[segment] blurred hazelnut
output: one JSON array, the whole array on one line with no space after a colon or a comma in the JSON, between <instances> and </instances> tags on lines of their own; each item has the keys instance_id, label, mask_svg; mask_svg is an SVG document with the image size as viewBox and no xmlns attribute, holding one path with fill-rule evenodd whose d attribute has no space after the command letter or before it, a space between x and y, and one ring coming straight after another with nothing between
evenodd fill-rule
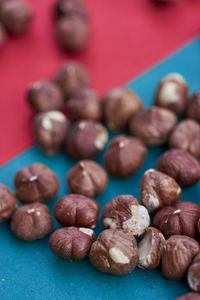
<instances>
[{"instance_id":1,"label":"blurred hazelnut","mask_svg":"<svg viewBox=\"0 0 200 300\"><path fill-rule=\"evenodd\" d=\"M195 121L200 122L200 90L196 92L189 103L187 108L186 111L186 117L192 119L197 120Z\"/></svg>"},{"instance_id":2,"label":"blurred hazelnut","mask_svg":"<svg viewBox=\"0 0 200 300\"><path fill-rule=\"evenodd\" d=\"M112 139L108 146L107 150L104 157L104 161L106 168L111 175L124 178L134 174L141 168L145 159L147 155L147 150L145 146L142 141L137 138L131 137L124 135L119 135Z\"/></svg>"},{"instance_id":3,"label":"blurred hazelnut","mask_svg":"<svg viewBox=\"0 0 200 300\"><path fill-rule=\"evenodd\" d=\"M5 221L9 219L15 210L16 208L16 200L13 194L9 188L5 185L1 183L0 184L0 223Z\"/></svg>"},{"instance_id":4,"label":"blurred hazelnut","mask_svg":"<svg viewBox=\"0 0 200 300\"><path fill-rule=\"evenodd\" d=\"M6 39L6 32L4 28L0 22L0 47L3 45Z\"/></svg>"},{"instance_id":5,"label":"blurred hazelnut","mask_svg":"<svg viewBox=\"0 0 200 300\"><path fill-rule=\"evenodd\" d=\"M144 174L141 181L140 190L140 199L142 204L146 207L149 212L149 213L153 213L164 206L172 205L173 204L180 199L181 195L181 189L180 187L173 178L163 173L153 169L148 169Z\"/></svg>"},{"instance_id":6,"label":"blurred hazelnut","mask_svg":"<svg viewBox=\"0 0 200 300\"><path fill-rule=\"evenodd\" d=\"M35 163L19 170L16 175L14 181L15 186L16 190L16 196L19 201L23 203L29 203L33 202L42 201L42 202L51 200L56 197L59 187L59 183L57 178L54 172L44 165L39 163Z\"/></svg>"},{"instance_id":7,"label":"blurred hazelnut","mask_svg":"<svg viewBox=\"0 0 200 300\"><path fill-rule=\"evenodd\" d=\"M200 300L200 294L196 293L189 293L187 294L186 294L180 297L174 299L177 300Z\"/></svg>"},{"instance_id":8,"label":"blurred hazelnut","mask_svg":"<svg viewBox=\"0 0 200 300\"><path fill-rule=\"evenodd\" d=\"M188 270L187 275L187 281L189 286L193 291L200 292L200 254L198 254L194 259Z\"/></svg>"},{"instance_id":9,"label":"blurred hazelnut","mask_svg":"<svg viewBox=\"0 0 200 300\"><path fill-rule=\"evenodd\" d=\"M153 107L139 112L131 119L130 124L130 133L135 136L141 139L146 145L151 146L160 145L166 143L171 132L175 126L177 121L176 115L171 111L167 109L154 106Z\"/></svg>"},{"instance_id":10,"label":"blurred hazelnut","mask_svg":"<svg viewBox=\"0 0 200 300\"><path fill-rule=\"evenodd\" d=\"M147 209L143 206L139 204L136 198L130 195L121 195L116 197L106 204L103 210L101 220L103 227L107 229L108 228L116 230L117 229L121 229L126 232L130 232L132 234L136 237L141 236L149 225L150 223L150 218Z\"/></svg>"},{"instance_id":11,"label":"blurred hazelnut","mask_svg":"<svg viewBox=\"0 0 200 300\"><path fill-rule=\"evenodd\" d=\"M63 197L57 201L54 207L54 214L57 221L63 226L69 227L72 226L80 227L93 228L95 227L98 221L98 219L100 208L98 202L90 198L77 194L70 194L68 195Z\"/></svg>"},{"instance_id":12,"label":"blurred hazelnut","mask_svg":"<svg viewBox=\"0 0 200 300\"><path fill-rule=\"evenodd\" d=\"M15 236L19 239L27 241L30 241L44 238L47 235L53 230L53 220L51 216L50 212L48 208L45 204L37 203L34 203L30 204L24 205L16 209L11 219L11 230Z\"/></svg>"},{"instance_id":13,"label":"blurred hazelnut","mask_svg":"<svg viewBox=\"0 0 200 300\"><path fill-rule=\"evenodd\" d=\"M76 122L71 128L67 136L65 148L66 152L71 158L76 159L86 159L95 157L100 154L104 147L106 143L108 138L108 134L107 130L101 123L91 120L82 120Z\"/></svg>"},{"instance_id":14,"label":"blurred hazelnut","mask_svg":"<svg viewBox=\"0 0 200 300\"><path fill-rule=\"evenodd\" d=\"M88 18L88 12L85 4L83 0L58 0L55 5L54 10L56 19L57 18L64 17L68 17L76 15L78 17L86 19Z\"/></svg>"},{"instance_id":15,"label":"blurred hazelnut","mask_svg":"<svg viewBox=\"0 0 200 300\"><path fill-rule=\"evenodd\" d=\"M190 154L184 150L180 149L172 149L167 151L158 158L157 164L158 170L164 173L165 173L175 179L180 185L184 187L191 186L195 184L199 181L200 177L200 165L197 159L195 158Z\"/></svg>"},{"instance_id":16,"label":"blurred hazelnut","mask_svg":"<svg viewBox=\"0 0 200 300\"><path fill-rule=\"evenodd\" d=\"M127 274L131 272L136 268L138 261L138 250L136 241L132 234L123 232L122 230L116 230L108 229L100 233L97 240L92 245L89 256L91 262L98 271L109 273L116 275L123 275Z\"/></svg>"},{"instance_id":17,"label":"blurred hazelnut","mask_svg":"<svg viewBox=\"0 0 200 300\"><path fill-rule=\"evenodd\" d=\"M50 248L56 255L68 260L73 261L77 261L83 259L88 256L92 243L95 241L96 237L95 233L92 229L84 228L71 227L65 228L67 227L56 230L53 234L52 234L49 240L49 244Z\"/></svg>"},{"instance_id":18,"label":"blurred hazelnut","mask_svg":"<svg viewBox=\"0 0 200 300\"><path fill-rule=\"evenodd\" d=\"M88 197L93 197L104 192L107 186L108 181L108 177L106 173L102 167L100 165L93 161L89 160L82 160L77 163L69 172L67 176L67 182L71 191L71 192L84 195Z\"/></svg>"}]
</instances>

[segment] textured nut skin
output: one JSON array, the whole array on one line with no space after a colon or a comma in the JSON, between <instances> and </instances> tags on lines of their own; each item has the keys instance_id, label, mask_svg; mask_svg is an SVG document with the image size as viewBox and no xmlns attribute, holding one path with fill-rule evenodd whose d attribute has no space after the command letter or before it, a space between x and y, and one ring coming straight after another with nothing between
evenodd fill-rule
<instances>
[{"instance_id":1,"label":"textured nut skin","mask_svg":"<svg viewBox=\"0 0 200 300\"><path fill-rule=\"evenodd\" d=\"M69 227L72 226L80 227L93 228L95 227L98 221L99 212L100 208L99 204L94 200L85 196L77 194L70 194L68 195L63 197L57 201L54 207L54 215L57 221L63 226Z\"/></svg>"},{"instance_id":2,"label":"textured nut skin","mask_svg":"<svg viewBox=\"0 0 200 300\"><path fill-rule=\"evenodd\" d=\"M197 122L193 120L187 119L188 120L184 120L177 125L172 132L169 138L169 147L172 148L176 148L185 150L197 158L199 158L200 156L200 126Z\"/></svg>"},{"instance_id":3,"label":"textured nut skin","mask_svg":"<svg viewBox=\"0 0 200 300\"><path fill-rule=\"evenodd\" d=\"M187 275L187 281L189 286L192 290L196 292L200 292L200 252L194 259L188 270Z\"/></svg>"},{"instance_id":4,"label":"textured nut skin","mask_svg":"<svg viewBox=\"0 0 200 300\"><path fill-rule=\"evenodd\" d=\"M48 208L45 204L39 203L33 203L25 205L24 205L16 209L11 219L11 230L15 236L19 239L27 241L30 241L44 238L47 235L53 230L53 220L51 216L50 212Z\"/></svg>"},{"instance_id":5,"label":"textured nut skin","mask_svg":"<svg viewBox=\"0 0 200 300\"><path fill-rule=\"evenodd\" d=\"M146 228L146 232L144 238L140 241L138 246L139 256L139 260L138 267L142 268L143 269L152 269L157 267L160 263L163 248L165 241L165 239L161 232L157 229L153 227Z\"/></svg>"},{"instance_id":6,"label":"textured nut skin","mask_svg":"<svg viewBox=\"0 0 200 300\"><path fill-rule=\"evenodd\" d=\"M155 227L159 229L164 235L167 238L173 235L185 235L191 237L195 237L197 230L197 225L200 215L200 206L194 203L190 202L185 202L181 201L183 202L179 202L172 206L167 206L158 211L154 218L153 222Z\"/></svg>"},{"instance_id":7,"label":"textured nut skin","mask_svg":"<svg viewBox=\"0 0 200 300\"><path fill-rule=\"evenodd\" d=\"M0 22L0 47L3 45L6 39L6 32L2 24Z\"/></svg>"},{"instance_id":8,"label":"textured nut skin","mask_svg":"<svg viewBox=\"0 0 200 300\"><path fill-rule=\"evenodd\" d=\"M191 263L193 258L197 255L200 249L199 245L197 241L189 237L182 235L174 235L169 238L165 243L162 254L162 271L164 276L169 279L176 280L181 280L184 276L186 274L187 270Z\"/></svg>"},{"instance_id":9,"label":"textured nut skin","mask_svg":"<svg viewBox=\"0 0 200 300\"><path fill-rule=\"evenodd\" d=\"M176 300L200 300L200 294L196 293L190 293L186 294L182 296L175 299Z\"/></svg>"},{"instance_id":10,"label":"textured nut skin","mask_svg":"<svg viewBox=\"0 0 200 300\"><path fill-rule=\"evenodd\" d=\"M28 203L40 201L43 202L51 200L56 197L59 187L59 183L55 173L44 165L39 163L35 163L19 170L16 175L14 181L15 186L16 190L16 196L19 201L23 203Z\"/></svg>"},{"instance_id":11,"label":"textured nut skin","mask_svg":"<svg viewBox=\"0 0 200 300\"><path fill-rule=\"evenodd\" d=\"M68 17L76 15L78 17L80 17L86 19L88 18L88 12L85 3L81 0L58 0L55 4L54 9L55 17L57 18L64 17Z\"/></svg>"},{"instance_id":12,"label":"textured nut skin","mask_svg":"<svg viewBox=\"0 0 200 300\"><path fill-rule=\"evenodd\" d=\"M121 229L126 232L130 232L132 234L136 237L141 236L149 225L150 223L150 218L147 209L143 206L139 204L136 198L130 195L121 195L114 198L109 202L105 206L102 213L101 221L104 228L117 229Z\"/></svg>"},{"instance_id":13,"label":"textured nut skin","mask_svg":"<svg viewBox=\"0 0 200 300\"><path fill-rule=\"evenodd\" d=\"M134 174L141 168L145 159L147 154L147 150L145 146L142 141L137 138L131 137L124 135L119 135L112 139L108 146L107 150L104 157L104 163L109 173L114 176L124 178Z\"/></svg>"},{"instance_id":14,"label":"textured nut skin","mask_svg":"<svg viewBox=\"0 0 200 300\"><path fill-rule=\"evenodd\" d=\"M93 230L87 228L67 227L56 230L53 234L52 234L49 240L49 244L50 248L56 255L68 260L73 261L77 261L83 259L88 256L92 243L96 240L96 236Z\"/></svg>"},{"instance_id":15,"label":"textured nut skin","mask_svg":"<svg viewBox=\"0 0 200 300\"><path fill-rule=\"evenodd\" d=\"M73 159L87 159L95 157L100 154L106 143L108 138L108 133L106 128L100 123L96 121L90 120L82 120L76 122L71 128L68 133L65 146L66 153Z\"/></svg>"},{"instance_id":16,"label":"textured nut skin","mask_svg":"<svg viewBox=\"0 0 200 300\"><path fill-rule=\"evenodd\" d=\"M64 144L66 139L68 127L69 127L69 123L67 119L64 114L58 111L50 111L48 112L42 113L38 113L35 117L33 121L33 128L34 134L36 141L42 150L48 155L54 155L58 153L64 146Z\"/></svg>"},{"instance_id":17,"label":"textured nut skin","mask_svg":"<svg viewBox=\"0 0 200 300\"><path fill-rule=\"evenodd\" d=\"M200 122L200 90L196 92L189 103L187 108L186 111L186 117L192 119L197 120L195 121Z\"/></svg>"},{"instance_id":18,"label":"textured nut skin","mask_svg":"<svg viewBox=\"0 0 200 300\"><path fill-rule=\"evenodd\" d=\"M165 173L175 179L180 185L184 187L191 186L195 184L199 181L200 177L200 165L197 159L195 158L190 154L184 150L180 149L172 149L165 152L165 153L160 156L157 162L157 166L158 170L164 173Z\"/></svg>"},{"instance_id":19,"label":"textured nut skin","mask_svg":"<svg viewBox=\"0 0 200 300\"><path fill-rule=\"evenodd\" d=\"M106 173L102 167L98 164L93 161L89 160L82 160L77 163L69 172L67 176L67 182L72 193L75 193L84 195L88 197L93 197L104 192L107 186L108 181L108 177Z\"/></svg>"},{"instance_id":20,"label":"textured nut skin","mask_svg":"<svg viewBox=\"0 0 200 300\"><path fill-rule=\"evenodd\" d=\"M0 223L5 221L9 219L15 210L16 208L16 200L11 190L5 185L1 183L0 184Z\"/></svg>"},{"instance_id":21,"label":"textured nut skin","mask_svg":"<svg viewBox=\"0 0 200 300\"><path fill-rule=\"evenodd\" d=\"M175 114L171 111L165 108L164 108L154 106L150 108L143 110L139 112L131 119L130 124L130 133L135 136L141 139L146 145L151 146L160 145L166 143L171 132L177 123L177 119Z\"/></svg>"},{"instance_id":22,"label":"textured nut skin","mask_svg":"<svg viewBox=\"0 0 200 300\"><path fill-rule=\"evenodd\" d=\"M149 213L153 213L157 211L159 209L165 206L171 205L173 204L180 199L181 195L181 189L180 187L173 178L163 173L153 169L148 169L144 174L141 180L140 189L140 199L142 204L146 207L149 212Z\"/></svg>"}]
</instances>

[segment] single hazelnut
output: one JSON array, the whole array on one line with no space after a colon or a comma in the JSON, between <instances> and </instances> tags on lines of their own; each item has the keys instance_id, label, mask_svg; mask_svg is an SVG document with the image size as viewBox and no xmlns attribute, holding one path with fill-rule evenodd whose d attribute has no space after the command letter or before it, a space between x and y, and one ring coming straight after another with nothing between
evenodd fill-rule
<instances>
[{"instance_id":1,"label":"single hazelnut","mask_svg":"<svg viewBox=\"0 0 200 300\"><path fill-rule=\"evenodd\" d=\"M0 223L5 221L9 219L15 210L16 208L16 199L10 189L5 185L1 183L0 184Z\"/></svg>"},{"instance_id":2,"label":"single hazelnut","mask_svg":"<svg viewBox=\"0 0 200 300\"><path fill-rule=\"evenodd\" d=\"M162 254L162 271L164 276L168 279L177 280L181 280L185 275L193 259L198 253L200 249L199 245L197 241L189 237L182 235L174 235L169 238L165 243Z\"/></svg>"},{"instance_id":3,"label":"single hazelnut","mask_svg":"<svg viewBox=\"0 0 200 300\"><path fill-rule=\"evenodd\" d=\"M89 253L92 243L96 240L96 236L94 231L92 229L84 228L70 227L66 227L57 230L52 234L49 240L49 244L50 248L56 255L68 260L72 261L76 261L81 260L87 257Z\"/></svg>"},{"instance_id":4,"label":"single hazelnut","mask_svg":"<svg viewBox=\"0 0 200 300\"><path fill-rule=\"evenodd\" d=\"M112 139L108 146L107 150L104 157L104 163L106 168L111 175L124 178L132 175L136 173L142 166L147 155L147 149L142 141L137 138L131 137L124 135L119 135Z\"/></svg>"},{"instance_id":5,"label":"single hazelnut","mask_svg":"<svg viewBox=\"0 0 200 300\"><path fill-rule=\"evenodd\" d=\"M158 211L154 218L153 222L155 227L159 229L164 235L167 238L173 235L183 235L191 237L195 237L197 230L197 225L200 215L200 206L194 203L190 202L186 202L182 201L177 203L172 206L167 206Z\"/></svg>"},{"instance_id":6,"label":"single hazelnut","mask_svg":"<svg viewBox=\"0 0 200 300\"><path fill-rule=\"evenodd\" d=\"M161 232L155 228L154 227L150 227L146 229L146 232L144 238L140 241L138 246L139 256L139 260L138 267L142 268L143 269L150 269L155 268L160 264L161 256L163 250L164 242L165 244L165 239Z\"/></svg>"},{"instance_id":7,"label":"single hazelnut","mask_svg":"<svg viewBox=\"0 0 200 300\"><path fill-rule=\"evenodd\" d=\"M192 119L197 120L195 121L200 122L200 90L198 91L197 91L191 99L186 110L186 117Z\"/></svg>"},{"instance_id":8,"label":"single hazelnut","mask_svg":"<svg viewBox=\"0 0 200 300\"><path fill-rule=\"evenodd\" d=\"M146 145L151 146L160 145L166 143L171 132L177 123L177 119L175 114L171 111L165 108L164 108L154 106L148 109L140 111L131 119L130 124L130 131L131 135L135 136L141 139Z\"/></svg>"},{"instance_id":9,"label":"single hazelnut","mask_svg":"<svg viewBox=\"0 0 200 300\"><path fill-rule=\"evenodd\" d=\"M66 152L71 158L76 159L87 159L95 157L100 154L104 147L107 141L108 137L108 133L106 128L100 123L96 121L90 120L82 120L76 122L71 128L68 133L65 148Z\"/></svg>"},{"instance_id":10,"label":"single hazelnut","mask_svg":"<svg viewBox=\"0 0 200 300\"><path fill-rule=\"evenodd\" d=\"M39 163L35 163L19 170L16 175L14 181L15 186L16 190L16 196L19 201L23 203L28 203L40 201L43 202L51 200L56 197L59 187L59 183L57 177L54 172L44 165Z\"/></svg>"},{"instance_id":11,"label":"single hazelnut","mask_svg":"<svg viewBox=\"0 0 200 300\"><path fill-rule=\"evenodd\" d=\"M200 300L200 294L196 293L191 293L193 292L189 293L175 299L176 300Z\"/></svg>"},{"instance_id":12,"label":"single hazelnut","mask_svg":"<svg viewBox=\"0 0 200 300\"><path fill-rule=\"evenodd\" d=\"M57 18L64 17L68 17L76 15L78 17L86 19L88 18L88 13L87 8L83 0L58 0L55 5L54 10L56 19Z\"/></svg>"},{"instance_id":13,"label":"single hazelnut","mask_svg":"<svg viewBox=\"0 0 200 300\"><path fill-rule=\"evenodd\" d=\"M114 230L121 229L126 232L130 232L132 234L136 237L141 236L149 225L150 223L150 218L147 209L143 206L139 204L136 198L130 195L121 195L116 197L106 204L103 210L101 220L102 224L105 229L109 228Z\"/></svg>"},{"instance_id":14,"label":"single hazelnut","mask_svg":"<svg viewBox=\"0 0 200 300\"><path fill-rule=\"evenodd\" d=\"M140 98L130 89L125 87L120 87L122 88L117 88L112 90L106 94L104 99L103 100L104 116L106 124L110 130L114 131L118 131L122 130L127 127L131 117L137 113L137 112L143 108L143 104Z\"/></svg>"},{"instance_id":15,"label":"single hazelnut","mask_svg":"<svg viewBox=\"0 0 200 300\"><path fill-rule=\"evenodd\" d=\"M200 292L200 254L198 254L193 260L188 270L187 275L187 281L189 286L192 290L196 292Z\"/></svg>"},{"instance_id":16,"label":"single hazelnut","mask_svg":"<svg viewBox=\"0 0 200 300\"><path fill-rule=\"evenodd\" d=\"M11 230L15 236L19 239L26 241L31 241L41 239L43 238L50 233L53 229L53 220L51 216L50 212L48 208L45 204L37 203L32 203L30 204L24 205L16 209L11 219Z\"/></svg>"},{"instance_id":17,"label":"single hazelnut","mask_svg":"<svg viewBox=\"0 0 200 300\"><path fill-rule=\"evenodd\" d=\"M149 212L149 213L153 213L165 206L168 206L173 204L179 200L181 196L181 189L180 187L173 178L163 173L153 169L148 169L144 174L141 180L140 189L140 199L142 204L146 207Z\"/></svg>"},{"instance_id":18,"label":"single hazelnut","mask_svg":"<svg viewBox=\"0 0 200 300\"><path fill-rule=\"evenodd\" d=\"M74 226L79 227L94 228L98 222L98 218L100 209L98 202L90 198L77 194L70 194L68 195L63 197L57 201L54 207L54 215L57 221L63 226L67 227Z\"/></svg>"},{"instance_id":19,"label":"single hazelnut","mask_svg":"<svg viewBox=\"0 0 200 300\"><path fill-rule=\"evenodd\" d=\"M81 160L70 170L67 176L67 182L72 193L82 194L83 195L89 197L93 197L100 194L104 192L107 186L108 181L108 177L106 173L102 167L100 165L93 161L89 160Z\"/></svg>"},{"instance_id":20,"label":"single hazelnut","mask_svg":"<svg viewBox=\"0 0 200 300\"><path fill-rule=\"evenodd\" d=\"M180 185L184 187L191 186L195 184L199 181L200 177L200 165L197 159L195 158L190 154L184 150L180 149L172 149L167 151L158 158L157 164L158 170L164 173L165 173L175 179Z\"/></svg>"},{"instance_id":21,"label":"single hazelnut","mask_svg":"<svg viewBox=\"0 0 200 300\"><path fill-rule=\"evenodd\" d=\"M92 245L89 256L91 262L98 271L109 273L116 275L124 275L129 273L133 271L136 267L138 263L138 250L136 241L133 235L129 233L126 233L121 230L115 230L109 229L101 232L96 241Z\"/></svg>"},{"instance_id":22,"label":"single hazelnut","mask_svg":"<svg viewBox=\"0 0 200 300\"><path fill-rule=\"evenodd\" d=\"M58 153L64 146L65 140L66 140L67 132L69 125L69 123L67 119L64 114L58 111L48 111L50 112L39 113L36 115L33 121L33 128L34 134L36 141L42 150L48 155L54 155Z\"/></svg>"},{"instance_id":23,"label":"single hazelnut","mask_svg":"<svg viewBox=\"0 0 200 300\"><path fill-rule=\"evenodd\" d=\"M0 47L3 45L6 39L6 32L2 24L0 22Z\"/></svg>"}]
</instances>

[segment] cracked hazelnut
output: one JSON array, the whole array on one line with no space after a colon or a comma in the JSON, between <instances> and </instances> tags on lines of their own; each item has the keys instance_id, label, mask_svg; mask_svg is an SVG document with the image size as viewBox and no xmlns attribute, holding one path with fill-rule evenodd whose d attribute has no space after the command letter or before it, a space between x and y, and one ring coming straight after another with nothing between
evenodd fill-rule
<instances>
[{"instance_id":1,"label":"cracked hazelnut","mask_svg":"<svg viewBox=\"0 0 200 300\"><path fill-rule=\"evenodd\" d=\"M0 22L0 47L3 45L6 39L6 32L4 28Z\"/></svg>"},{"instance_id":2,"label":"cracked hazelnut","mask_svg":"<svg viewBox=\"0 0 200 300\"><path fill-rule=\"evenodd\" d=\"M98 202L90 198L77 194L70 194L68 195L63 197L57 201L54 207L54 214L57 221L63 226L69 227L72 226L80 227L93 228L95 227L98 221L98 219L100 208Z\"/></svg>"},{"instance_id":3,"label":"cracked hazelnut","mask_svg":"<svg viewBox=\"0 0 200 300\"><path fill-rule=\"evenodd\" d=\"M106 143L108 138L108 134L107 130L101 123L91 120L82 120L76 122L71 128L67 136L66 143L66 152L71 158L76 159L86 159L95 157L100 154L104 147Z\"/></svg>"},{"instance_id":4,"label":"cracked hazelnut","mask_svg":"<svg viewBox=\"0 0 200 300\"><path fill-rule=\"evenodd\" d=\"M112 139L108 146L107 150L104 157L104 161L106 168L111 175L124 178L134 174L141 168L145 159L147 154L147 150L145 146L142 141L137 138L131 137L124 135L119 135Z\"/></svg>"},{"instance_id":5,"label":"cracked hazelnut","mask_svg":"<svg viewBox=\"0 0 200 300\"><path fill-rule=\"evenodd\" d=\"M97 240L92 245L89 256L91 262L98 271L109 273L116 275L123 275L127 274L131 272L136 268L138 261L138 250L136 241L132 234L123 232L122 230L116 230L108 229L100 233Z\"/></svg>"},{"instance_id":6,"label":"cracked hazelnut","mask_svg":"<svg viewBox=\"0 0 200 300\"><path fill-rule=\"evenodd\" d=\"M78 17L80 17L86 19L88 18L88 12L85 3L81 0L58 0L55 5L54 10L56 19L57 18L64 17L68 17L76 15Z\"/></svg>"},{"instance_id":7,"label":"cracked hazelnut","mask_svg":"<svg viewBox=\"0 0 200 300\"><path fill-rule=\"evenodd\" d=\"M195 121L200 122L200 90L196 92L190 101L186 110L186 117L192 119L197 120Z\"/></svg>"},{"instance_id":8,"label":"cracked hazelnut","mask_svg":"<svg viewBox=\"0 0 200 300\"><path fill-rule=\"evenodd\" d=\"M23 240L28 241L36 240L44 238L47 235L53 230L53 220L51 216L50 212L48 208L45 204L37 203L34 203L30 204L24 205L16 209L11 219L11 230L15 236L19 239Z\"/></svg>"},{"instance_id":9,"label":"cracked hazelnut","mask_svg":"<svg viewBox=\"0 0 200 300\"><path fill-rule=\"evenodd\" d=\"M154 106L148 109L142 110L133 117L130 122L130 131L131 135L135 136L141 139L146 145L151 146L160 145L166 143L171 132L177 123L177 119L175 114L171 111L165 108L164 108Z\"/></svg>"},{"instance_id":10,"label":"cracked hazelnut","mask_svg":"<svg viewBox=\"0 0 200 300\"><path fill-rule=\"evenodd\" d=\"M71 191L71 192L84 195L88 197L93 197L104 192L107 186L108 181L108 177L106 173L102 167L100 165L93 161L87 160L82 160L77 163L69 172L67 176L67 182Z\"/></svg>"},{"instance_id":11,"label":"cracked hazelnut","mask_svg":"<svg viewBox=\"0 0 200 300\"><path fill-rule=\"evenodd\" d=\"M142 268L143 269L150 269L155 268L160 264L161 256L163 248L165 242L165 238L164 237L160 231L153 227L146 228L146 232L144 238L140 241L138 246L139 256L139 260L138 267Z\"/></svg>"},{"instance_id":12,"label":"cracked hazelnut","mask_svg":"<svg viewBox=\"0 0 200 300\"><path fill-rule=\"evenodd\" d=\"M101 220L103 227L107 229L108 228L116 230L117 229L121 229L126 232L130 232L132 234L136 237L141 236L149 225L150 223L150 218L147 209L143 206L139 204L136 198L130 195L121 195L116 197L106 204L103 210Z\"/></svg>"},{"instance_id":13,"label":"cracked hazelnut","mask_svg":"<svg viewBox=\"0 0 200 300\"><path fill-rule=\"evenodd\" d=\"M50 248L54 254L68 260L72 261L76 261L81 260L88 256L92 243L96 240L96 236L94 231L92 229L84 228L71 227L65 228L67 227L56 230L53 234L52 234L49 240L49 244Z\"/></svg>"},{"instance_id":14,"label":"cracked hazelnut","mask_svg":"<svg viewBox=\"0 0 200 300\"><path fill-rule=\"evenodd\" d=\"M13 194L9 188L5 185L1 183L0 184L0 223L5 221L9 219L15 210L16 208L16 200Z\"/></svg>"},{"instance_id":15,"label":"cracked hazelnut","mask_svg":"<svg viewBox=\"0 0 200 300\"><path fill-rule=\"evenodd\" d=\"M200 165L197 159L195 158L190 154L184 150L180 149L172 149L167 151L158 158L157 164L158 170L164 173L165 173L175 179L180 185L184 187L191 186L195 184L199 181L200 177Z\"/></svg>"},{"instance_id":16,"label":"cracked hazelnut","mask_svg":"<svg viewBox=\"0 0 200 300\"><path fill-rule=\"evenodd\" d=\"M171 205L178 201L180 199L181 195L181 189L180 187L173 178L163 173L153 169L148 169L144 174L141 181L140 188L140 199L142 204L146 207L149 212L149 213L153 213L165 206Z\"/></svg>"},{"instance_id":17,"label":"cracked hazelnut","mask_svg":"<svg viewBox=\"0 0 200 300\"><path fill-rule=\"evenodd\" d=\"M19 201L23 203L28 203L40 201L42 202L51 200L56 197L59 187L59 183L57 177L54 172L44 165L39 163L35 163L19 170L16 175L14 181L15 186L16 190L16 196Z\"/></svg>"},{"instance_id":18,"label":"cracked hazelnut","mask_svg":"<svg viewBox=\"0 0 200 300\"><path fill-rule=\"evenodd\" d=\"M176 300L200 300L200 294L194 293L190 293L186 294L182 296L175 299Z\"/></svg>"},{"instance_id":19,"label":"cracked hazelnut","mask_svg":"<svg viewBox=\"0 0 200 300\"><path fill-rule=\"evenodd\" d=\"M48 112L40 113L36 115L33 121L33 128L34 134L36 141L41 149L48 155L54 155L58 153L64 146L65 140L66 140L67 132L69 125L69 123L67 119L64 114L58 111L50 111Z\"/></svg>"},{"instance_id":20,"label":"cracked hazelnut","mask_svg":"<svg viewBox=\"0 0 200 300\"><path fill-rule=\"evenodd\" d=\"M192 263L189 268L187 274L187 281L189 286L192 290L196 292L200 292L200 254L199 254L193 259Z\"/></svg>"}]
</instances>

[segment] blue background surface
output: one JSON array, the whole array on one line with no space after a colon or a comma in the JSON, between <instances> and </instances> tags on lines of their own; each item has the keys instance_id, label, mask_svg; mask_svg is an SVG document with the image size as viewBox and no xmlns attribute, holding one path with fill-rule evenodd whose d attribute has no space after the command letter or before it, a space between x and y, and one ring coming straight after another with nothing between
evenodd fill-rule
<instances>
[{"instance_id":1,"label":"blue background surface","mask_svg":"<svg viewBox=\"0 0 200 300\"><path fill-rule=\"evenodd\" d=\"M41 241L27 242L20 241L13 237L9 229L9 223L0 224L0 300L44 299L53 300L62 299L78 299L85 300L102 299L106 300L117 299L164 299L169 300L188 292L188 288L186 283L166 280L159 269L147 271L137 269L132 273L123 277L119 277L101 273L96 271L87 259L83 261L74 263L66 261L53 255L48 246L48 237ZM186 47L136 80L128 84L130 88L137 92L144 102L146 107L151 106L157 82L165 75L170 72L180 72L188 81L192 92L200 88L200 38L191 43ZM52 209L57 199L69 192L66 182L66 177L68 170L76 163L67 158L65 154L61 154L54 157L46 157L37 147L33 147L1 168L0 173L0 182L7 184L14 192L13 181L14 175L18 169L26 166L34 162L40 162L45 164L55 171L60 181L60 189L58 197L47 205ZM123 180L110 177L108 188L103 195L96 197L100 204L102 209L105 204L118 194L132 194L139 199L139 190L140 180L145 170L149 168L155 168L157 159L166 147L154 147L149 150L148 156L140 172L127 179ZM182 199L184 201L192 201L200 204L200 183L192 188L184 189ZM95 230L97 234L102 230L100 222ZM103 153L95 160L102 164ZM55 229L60 227L55 221ZM110 133L110 138L114 135Z\"/></svg>"}]
</instances>

